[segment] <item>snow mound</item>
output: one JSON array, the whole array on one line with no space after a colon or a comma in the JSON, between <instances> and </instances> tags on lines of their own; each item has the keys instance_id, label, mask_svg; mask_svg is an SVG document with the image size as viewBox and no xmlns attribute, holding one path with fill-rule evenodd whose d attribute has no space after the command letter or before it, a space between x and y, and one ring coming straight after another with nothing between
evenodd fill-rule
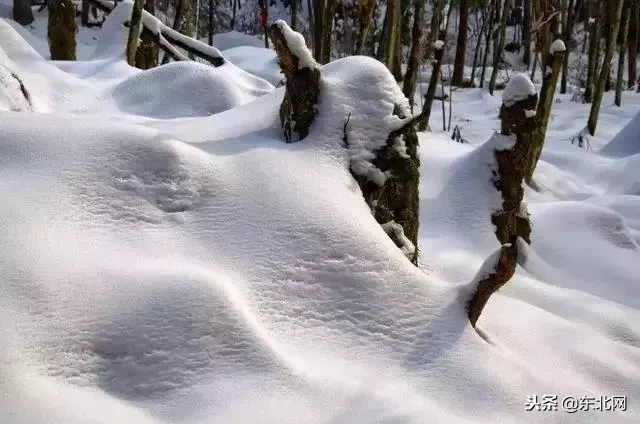
<instances>
[{"instance_id":1,"label":"snow mound","mask_svg":"<svg viewBox=\"0 0 640 424\"><path fill-rule=\"evenodd\" d=\"M232 32L214 34L213 45L220 51L242 46L260 47L265 48L264 40L259 38L258 37L235 31L231 31ZM200 40L206 43L206 39Z\"/></svg>"},{"instance_id":2,"label":"snow mound","mask_svg":"<svg viewBox=\"0 0 640 424\"><path fill-rule=\"evenodd\" d=\"M537 91L533 83L525 73L519 73L512 76L506 86L502 96L503 103L508 107L520 101L527 99L529 96L537 94Z\"/></svg>"},{"instance_id":3,"label":"snow mound","mask_svg":"<svg viewBox=\"0 0 640 424\"><path fill-rule=\"evenodd\" d=\"M18 74L13 70L14 66L10 59L0 47L0 111L32 111L32 107L30 101L31 96L29 91L22 81Z\"/></svg>"},{"instance_id":4,"label":"snow mound","mask_svg":"<svg viewBox=\"0 0 640 424\"><path fill-rule=\"evenodd\" d=\"M620 131L616 135L611 141L600 149L598 153L612 157L621 157L640 154L640 112Z\"/></svg>"},{"instance_id":5,"label":"snow mound","mask_svg":"<svg viewBox=\"0 0 640 424\"><path fill-rule=\"evenodd\" d=\"M238 67L271 83L272 85L277 86L284 78L277 60L277 56L274 50L268 49L262 47L244 46L241 46L222 51L224 57Z\"/></svg>"},{"instance_id":6,"label":"snow mound","mask_svg":"<svg viewBox=\"0 0 640 424\"><path fill-rule=\"evenodd\" d=\"M175 62L140 73L118 84L113 91L113 97L121 110L133 114L163 119L183 117L206 116L222 112L250 101L268 92L267 83L260 87L241 86L233 81L233 72L226 72L222 69L228 64L218 68L192 62Z\"/></svg>"}]
</instances>

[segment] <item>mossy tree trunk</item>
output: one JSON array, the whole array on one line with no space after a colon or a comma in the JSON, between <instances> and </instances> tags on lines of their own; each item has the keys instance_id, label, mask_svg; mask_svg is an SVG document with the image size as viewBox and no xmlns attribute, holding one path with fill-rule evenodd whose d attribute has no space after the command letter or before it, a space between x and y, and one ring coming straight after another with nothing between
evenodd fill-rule
<instances>
[{"instance_id":1,"label":"mossy tree trunk","mask_svg":"<svg viewBox=\"0 0 640 424\"><path fill-rule=\"evenodd\" d=\"M159 49L155 40L154 34L150 30L144 27L140 36L140 43L136 51L136 67L143 69L149 69L158 65L158 55ZM155 15L155 0L146 0L145 2L144 9L152 15Z\"/></svg>"},{"instance_id":2,"label":"mossy tree trunk","mask_svg":"<svg viewBox=\"0 0 640 424\"><path fill-rule=\"evenodd\" d=\"M76 37L77 25L75 19L75 8L71 0L49 0L48 35L51 58L53 60L76 60Z\"/></svg>"},{"instance_id":3,"label":"mossy tree trunk","mask_svg":"<svg viewBox=\"0 0 640 424\"><path fill-rule=\"evenodd\" d=\"M502 56L504 48L506 32L506 27L509 8L509 0L503 0L503 6L501 12L501 17L497 43L494 53L493 64L493 68L489 84L489 91L492 96L493 94L497 78L501 65Z\"/></svg>"},{"instance_id":4,"label":"mossy tree trunk","mask_svg":"<svg viewBox=\"0 0 640 424\"><path fill-rule=\"evenodd\" d=\"M619 53L617 75L616 81L615 102L616 106L621 106L621 101L623 85L623 78L625 58L625 54L627 50L627 40L630 21L631 13L631 7L628 6L624 8L619 48Z\"/></svg>"},{"instance_id":5,"label":"mossy tree trunk","mask_svg":"<svg viewBox=\"0 0 640 424\"><path fill-rule=\"evenodd\" d=\"M414 101L414 97L420 73L420 69L422 61L422 46L424 42L423 37L423 29L424 21L423 16L424 14L425 0L414 0L414 19L412 31L412 42L407 70L405 74L403 85L403 93L408 98L413 112Z\"/></svg>"},{"instance_id":6,"label":"mossy tree trunk","mask_svg":"<svg viewBox=\"0 0 640 424\"><path fill-rule=\"evenodd\" d=\"M309 129L315 118L315 112L314 107L318 100L320 77L320 72L317 64L309 64L305 67L299 68L299 58L290 50L283 32L291 29L282 27L277 22L270 27L270 35L277 54L279 64L286 81L286 93L280 108L280 118L287 143L300 141L308 135Z\"/></svg>"},{"instance_id":7,"label":"mossy tree trunk","mask_svg":"<svg viewBox=\"0 0 640 424\"><path fill-rule=\"evenodd\" d=\"M469 13L469 0L460 0L459 5L459 25L457 38L456 53L454 63L454 67L452 79L452 85L456 86L460 86L463 82L467 45L467 37Z\"/></svg>"},{"instance_id":8,"label":"mossy tree trunk","mask_svg":"<svg viewBox=\"0 0 640 424\"><path fill-rule=\"evenodd\" d=\"M12 13L13 19L17 22L22 25L26 25L31 24L34 20L34 16L31 7L31 0L13 0L13 9Z\"/></svg>"},{"instance_id":9,"label":"mossy tree trunk","mask_svg":"<svg viewBox=\"0 0 640 424\"><path fill-rule=\"evenodd\" d=\"M530 243L531 226L526 211L522 207L524 192L522 183L525 170L525 165L530 149L530 144L537 121L527 112L536 109L537 95L531 96L512 105L502 105L500 115L502 122L501 135L515 137L515 144L509 149L494 151L497 169L493 179L494 186L501 194L503 200L502 209L492 215L492 222L496 229L496 236L501 245L500 252L493 265L493 271L487 276L478 281L476 289L467 306L469 320L474 329L483 310L491 296L508 282L515 272L518 255L518 239L522 239L526 242Z\"/></svg>"},{"instance_id":10,"label":"mossy tree trunk","mask_svg":"<svg viewBox=\"0 0 640 424\"><path fill-rule=\"evenodd\" d=\"M135 66L136 53L138 44L138 40L140 32L140 28L142 16L143 4L144 0L135 0L133 4L127 46L126 52L128 65Z\"/></svg>"},{"instance_id":11,"label":"mossy tree trunk","mask_svg":"<svg viewBox=\"0 0 640 424\"><path fill-rule=\"evenodd\" d=\"M595 135L600 108L606 82L610 72L612 59L615 48L618 33L620 26L623 4L623 0L612 0L607 6L611 8L609 16L611 17L610 28L610 32L601 71L595 89L594 96L587 125L590 135Z\"/></svg>"},{"instance_id":12,"label":"mossy tree trunk","mask_svg":"<svg viewBox=\"0 0 640 424\"><path fill-rule=\"evenodd\" d=\"M531 151L527 158L524 177L527 184L531 184L535 169L543 148L548 124L558 79L566 51L557 51L552 54L546 54L547 60L544 67L546 71L545 72L542 86L540 94L540 100L537 106L535 119L536 123L531 142Z\"/></svg>"}]
</instances>

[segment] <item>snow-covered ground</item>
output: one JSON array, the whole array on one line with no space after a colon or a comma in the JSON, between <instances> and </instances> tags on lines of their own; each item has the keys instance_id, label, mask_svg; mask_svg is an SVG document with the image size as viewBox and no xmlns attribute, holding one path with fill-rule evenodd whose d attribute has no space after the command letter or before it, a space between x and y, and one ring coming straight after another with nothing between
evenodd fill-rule
<instances>
[{"instance_id":1,"label":"snow-covered ground","mask_svg":"<svg viewBox=\"0 0 640 424\"><path fill-rule=\"evenodd\" d=\"M526 197L533 222L532 247L523 252L515 278L490 301L475 332L468 323L464 309L473 276L498 245L489 220L488 138L498 127L499 97L478 89L453 91L453 125L460 125L469 144L455 143L441 129L441 107L433 107L432 132L420 134L422 167L420 251L421 270L412 266L375 221L348 169L348 154L342 146L343 122L351 111L350 132L373 134L360 110L389 115L398 92L389 73L373 59L346 58L322 67L323 80L318 119L308 138L298 144L284 144L277 114L284 90L275 87L273 55L257 47L234 46L222 68L180 62L141 73L124 62L126 2L113 12L101 32L79 33L86 49L77 63L48 62L39 22L30 31L0 19L0 82L0 140L0 300L0 423L485 423L568 422L637 423L640 417L640 121L632 119L640 109L640 95L625 91L622 108L612 107L612 96L605 95L597 136L591 140L592 153L570 143L585 125L589 106L571 102L571 95L557 96L541 161L534 177L538 192L527 188ZM568 397L627 396L627 411L526 411L527 395ZM12 73L20 78L31 100L25 103Z\"/></svg>"}]
</instances>

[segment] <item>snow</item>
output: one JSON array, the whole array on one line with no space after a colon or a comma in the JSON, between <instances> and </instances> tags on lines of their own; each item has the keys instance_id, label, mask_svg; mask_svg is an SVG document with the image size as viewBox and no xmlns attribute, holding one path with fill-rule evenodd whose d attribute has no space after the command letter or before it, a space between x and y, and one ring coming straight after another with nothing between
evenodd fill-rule
<instances>
[{"instance_id":1,"label":"snow","mask_svg":"<svg viewBox=\"0 0 640 424\"><path fill-rule=\"evenodd\" d=\"M302 34L292 30L284 20L277 20L275 23L282 32L285 38L287 46L293 55L299 59L298 66L299 69L306 68L314 68L318 66L313 57L310 50L306 47L306 42Z\"/></svg>"},{"instance_id":2,"label":"snow","mask_svg":"<svg viewBox=\"0 0 640 424\"><path fill-rule=\"evenodd\" d=\"M508 83L503 92L502 96L502 100L505 106L509 107L520 101L527 99L529 96L537 94L537 90L528 76L524 73L517 73L510 78Z\"/></svg>"},{"instance_id":3,"label":"snow","mask_svg":"<svg viewBox=\"0 0 640 424\"><path fill-rule=\"evenodd\" d=\"M264 40L259 39L258 37L234 31L215 34L213 40L213 44L218 50L222 51L245 46L251 47L264 48ZM206 38L200 41L207 42Z\"/></svg>"},{"instance_id":4,"label":"snow","mask_svg":"<svg viewBox=\"0 0 640 424\"><path fill-rule=\"evenodd\" d=\"M434 48L437 50L441 50L444 46L444 41L440 40L436 40L434 43Z\"/></svg>"},{"instance_id":5,"label":"snow","mask_svg":"<svg viewBox=\"0 0 640 424\"><path fill-rule=\"evenodd\" d=\"M564 52L566 51L566 47L564 42L563 41L563 40L558 38L559 39L554 40L550 47L550 54L552 55L556 53L557 52Z\"/></svg>"},{"instance_id":6,"label":"snow","mask_svg":"<svg viewBox=\"0 0 640 424\"><path fill-rule=\"evenodd\" d=\"M221 51L224 57L238 67L271 83L272 85L277 86L284 78L277 60L277 56L274 50L263 48L265 47L240 46Z\"/></svg>"},{"instance_id":7,"label":"snow","mask_svg":"<svg viewBox=\"0 0 640 424\"><path fill-rule=\"evenodd\" d=\"M216 422L307 423L452 422L485 423L506 422L638 422L640 367L640 257L640 157L637 153L637 119L614 137L640 110L640 96L627 92L623 109L612 106L612 93L605 94L598 135L590 140L596 152L581 151L568 140L583 127L590 108L563 95L554 108L541 160L534 177L538 190L526 189L526 207L533 221L532 246L519 241L518 269L512 281L491 298L474 332L464 312L474 282L493 268L499 246L489 218L502 199L491 183L495 149L514 141L495 134L501 99L480 89L459 89L454 97L452 126L463 123L469 144L452 143L447 132L421 133L420 261L424 269L414 268L374 219L350 173L350 166L377 178L371 155L404 120L391 116L395 104L408 116L408 105L392 76L374 59L356 56L324 65L317 119L305 141L283 144L278 112L284 91L234 66L232 60L217 68L194 63L178 63L143 72L126 65L121 43L126 7L119 5L100 32L81 32L84 59L74 63L52 63L30 45L42 27L20 29L0 19L0 78L0 106L0 194L7 200L0 207L2 280L0 286L0 423L205 423ZM524 412L527 395L580 396L627 395L627 412ZM32 111L22 109L13 71L31 94ZM347 150L342 144L344 125L350 113ZM441 110L433 108L433 122L441 121ZM533 94L527 84L515 97ZM92 45L85 35L100 35Z\"/></svg>"}]
</instances>

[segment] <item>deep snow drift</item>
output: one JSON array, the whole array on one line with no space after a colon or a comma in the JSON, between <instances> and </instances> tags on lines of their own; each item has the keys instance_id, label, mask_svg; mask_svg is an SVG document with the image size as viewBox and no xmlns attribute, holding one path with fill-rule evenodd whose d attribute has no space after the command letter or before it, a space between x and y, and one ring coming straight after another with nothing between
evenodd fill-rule
<instances>
[{"instance_id":1,"label":"deep snow drift","mask_svg":"<svg viewBox=\"0 0 640 424\"><path fill-rule=\"evenodd\" d=\"M15 71L30 92L34 111L0 112L0 192L5 200L0 207L0 327L0 423L165 423L258 422L265 423L638 422L640 398L640 256L640 204L633 192L640 179L634 156L612 158L577 150L568 140L584 111L565 100L557 107L536 179L540 192L526 192L533 221L532 246L522 256L516 277L487 307L479 322L481 337L467 322L463 304L470 295L468 283L497 245L488 216L495 199L489 179L490 144L483 144L497 127L496 110L500 100L478 90L463 90L455 95L456 122L463 123L471 145L456 144L441 133L422 133L421 270L412 266L375 221L347 167L352 153L342 146L343 123L351 111L350 131L363 139L387 128L385 122L370 123L360 111L388 115L400 92L391 75L371 58L346 58L324 66L319 115L310 135L301 143L283 144L277 112L284 92L230 64L216 69L184 62L142 73L127 66L114 42L99 43L93 59L66 65L46 61L8 24L0 20L0 63ZM627 412L524 412L527 395L628 396ZM628 116L603 108L604 133L617 131L640 106L640 97L628 95ZM115 10L100 36L115 41L119 36L126 3ZM157 90L177 68L187 75L168 95ZM231 101L213 104L218 89ZM199 94L177 88L205 86Z\"/></svg>"}]
</instances>

